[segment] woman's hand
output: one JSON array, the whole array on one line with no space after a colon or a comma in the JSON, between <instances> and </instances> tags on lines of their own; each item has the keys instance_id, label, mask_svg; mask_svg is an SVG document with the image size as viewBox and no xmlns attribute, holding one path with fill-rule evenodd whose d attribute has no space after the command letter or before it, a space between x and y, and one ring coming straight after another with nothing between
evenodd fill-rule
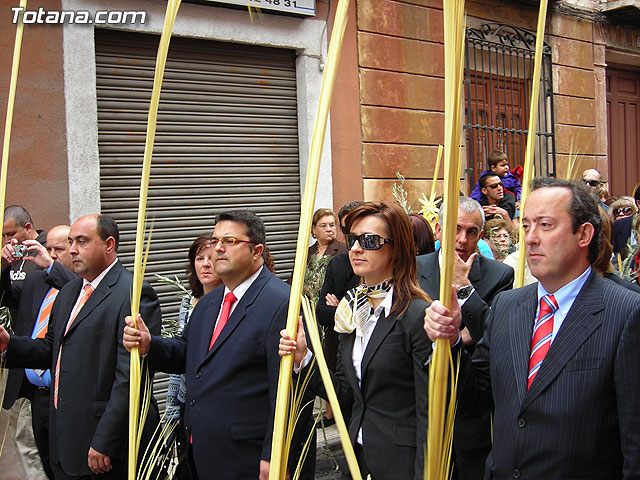
<instances>
[{"instance_id":1,"label":"woman's hand","mask_svg":"<svg viewBox=\"0 0 640 480\"><path fill-rule=\"evenodd\" d=\"M328 293L325 298L326 304L328 306L332 306L336 307L339 305L339 301L335 294Z\"/></svg>"},{"instance_id":2,"label":"woman's hand","mask_svg":"<svg viewBox=\"0 0 640 480\"><path fill-rule=\"evenodd\" d=\"M299 316L296 340L293 340L285 328L280 333L281 336L278 353L282 357L294 353L294 362L298 367L306 355L308 351L304 329L302 321L302 316Z\"/></svg>"}]
</instances>

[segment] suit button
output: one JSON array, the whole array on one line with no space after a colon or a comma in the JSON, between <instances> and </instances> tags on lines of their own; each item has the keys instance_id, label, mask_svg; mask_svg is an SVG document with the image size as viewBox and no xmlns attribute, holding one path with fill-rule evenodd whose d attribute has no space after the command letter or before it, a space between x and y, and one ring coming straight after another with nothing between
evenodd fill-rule
<instances>
[{"instance_id":1,"label":"suit button","mask_svg":"<svg viewBox=\"0 0 640 480\"><path fill-rule=\"evenodd\" d=\"M197 371L195 377L196 379L200 379L202 375L202 372L201 371Z\"/></svg>"},{"instance_id":2,"label":"suit button","mask_svg":"<svg viewBox=\"0 0 640 480\"><path fill-rule=\"evenodd\" d=\"M190 402L190 406L193 406L191 407L195 406L196 402L195 398L194 400L193 398Z\"/></svg>"},{"instance_id":3,"label":"suit button","mask_svg":"<svg viewBox=\"0 0 640 480\"><path fill-rule=\"evenodd\" d=\"M526 422L524 418L519 418L518 421L518 425L520 428L524 428L526 426Z\"/></svg>"},{"instance_id":4,"label":"suit button","mask_svg":"<svg viewBox=\"0 0 640 480\"><path fill-rule=\"evenodd\" d=\"M519 470L518 469L514 469L512 473L513 478L517 479L520 478L521 474Z\"/></svg>"}]
</instances>

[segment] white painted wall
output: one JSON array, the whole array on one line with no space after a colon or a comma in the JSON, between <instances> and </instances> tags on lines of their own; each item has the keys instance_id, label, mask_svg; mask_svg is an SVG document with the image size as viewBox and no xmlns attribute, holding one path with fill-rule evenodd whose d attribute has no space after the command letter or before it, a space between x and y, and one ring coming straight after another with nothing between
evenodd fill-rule
<instances>
[{"instance_id":1,"label":"white painted wall","mask_svg":"<svg viewBox=\"0 0 640 480\"><path fill-rule=\"evenodd\" d=\"M306 18L269 14L253 15L253 23L248 12L205 5L181 4L173 30L174 36L178 36L295 49L297 53L297 86L301 188L304 189L310 144L322 79L320 65L325 57L327 42L324 19ZM65 24L63 31L63 51L69 186L70 222L85 214L98 212L100 208L96 85L94 28L90 25ZM153 0L62 0L62 10L86 10L93 14L100 10L147 11L145 25L121 25L118 29L148 33L162 33L166 3ZM329 126L326 132L316 200L316 206L329 206L333 205Z\"/></svg>"}]
</instances>

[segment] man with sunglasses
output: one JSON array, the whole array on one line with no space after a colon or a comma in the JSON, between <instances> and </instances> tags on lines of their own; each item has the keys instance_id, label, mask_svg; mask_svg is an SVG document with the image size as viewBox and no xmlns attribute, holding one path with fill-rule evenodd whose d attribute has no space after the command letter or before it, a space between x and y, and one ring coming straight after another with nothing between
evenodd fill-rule
<instances>
[{"instance_id":1,"label":"man with sunglasses","mask_svg":"<svg viewBox=\"0 0 640 480\"><path fill-rule=\"evenodd\" d=\"M165 338L150 335L142 321L135 330L128 317L122 340L127 350L139 345L141 355L147 355L151 368L170 373L186 373L187 396L184 425L190 440L189 453L197 478L250 478L268 480L275 403L280 361L278 354L279 332L285 328L290 288L265 267L263 254L266 242L265 226L261 219L252 212L242 210L225 212L218 215L211 242L214 268L224 284L203 297L197 304L181 337Z\"/></svg>"},{"instance_id":2,"label":"man with sunglasses","mask_svg":"<svg viewBox=\"0 0 640 480\"><path fill-rule=\"evenodd\" d=\"M610 211L610 207L603 203L600 197L600 193L603 187L602 175L598 170L594 169L588 169L583 172L582 176L582 180L585 184L591 191L597 200L599 207L603 208L608 214Z\"/></svg>"},{"instance_id":3,"label":"man with sunglasses","mask_svg":"<svg viewBox=\"0 0 640 480\"><path fill-rule=\"evenodd\" d=\"M456 288L462 314L462 338L466 348L471 352L474 344L482 338L491 303L498 293L512 288L514 277L514 270L509 266L476 253L478 242L481 239L484 227L484 216L483 209L478 202L468 197L460 196L455 244L457 256L455 262L453 283ZM488 413L475 418L456 422L454 426L454 471L453 478L459 480L474 480L483 477L484 464L491 447L491 436L490 417ZM440 289L440 270L442 255L439 251L417 257L418 273L418 280L422 289L434 300L439 299ZM439 220L435 227L436 238L441 239L444 210L441 206Z\"/></svg>"},{"instance_id":4,"label":"man with sunglasses","mask_svg":"<svg viewBox=\"0 0 640 480\"><path fill-rule=\"evenodd\" d=\"M516 196L509 192L505 192L502 181L498 175L492 172L487 172L480 177L479 183L482 194L480 204L483 208L486 220L494 218L501 218L509 222L514 218L516 210Z\"/></svg>"}]
</instances>

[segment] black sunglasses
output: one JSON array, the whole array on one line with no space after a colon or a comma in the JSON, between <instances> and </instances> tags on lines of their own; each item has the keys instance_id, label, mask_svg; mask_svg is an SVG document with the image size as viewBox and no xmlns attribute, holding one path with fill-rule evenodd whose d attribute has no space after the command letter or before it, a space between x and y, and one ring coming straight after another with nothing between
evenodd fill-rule
<instances>
[{"instance_id":1,"label":"black sunglasses","mask_svg":"<svg viewBox=\"0 0 640 480\"><path fill-rule=\"evenodd\" d=\"M634 211L633 207L628 206L626 207L620 207L613 210L613 215L616 216L625 215L629 215L633 213Z\"/></svg>"},{"instance_id":2,"label":"black sunglasses","mask_svg":"<svg viewBox=\"0 0 640 480\"><path fill-rule=\"evenodd\" d=\"M601 184L601 181L599 180L589 180L583 179L583 182L588 185L592 187L595 187Z\"/></svg>"},{"instance_id":3,"label":"black sunglasses","mask_svg":"<svg viewBox=\"0 0 640 480\"><path fill-rule=\"evenodd\" d=\"M347 234L346 233L345 238L348 249L351 249L355 243L357 241L362 249L367 250L377 250L381 248L385 243L392 244L392 239L386 239L376 234L366 233L361 235Z\"/></svg>"}]
</instances>

